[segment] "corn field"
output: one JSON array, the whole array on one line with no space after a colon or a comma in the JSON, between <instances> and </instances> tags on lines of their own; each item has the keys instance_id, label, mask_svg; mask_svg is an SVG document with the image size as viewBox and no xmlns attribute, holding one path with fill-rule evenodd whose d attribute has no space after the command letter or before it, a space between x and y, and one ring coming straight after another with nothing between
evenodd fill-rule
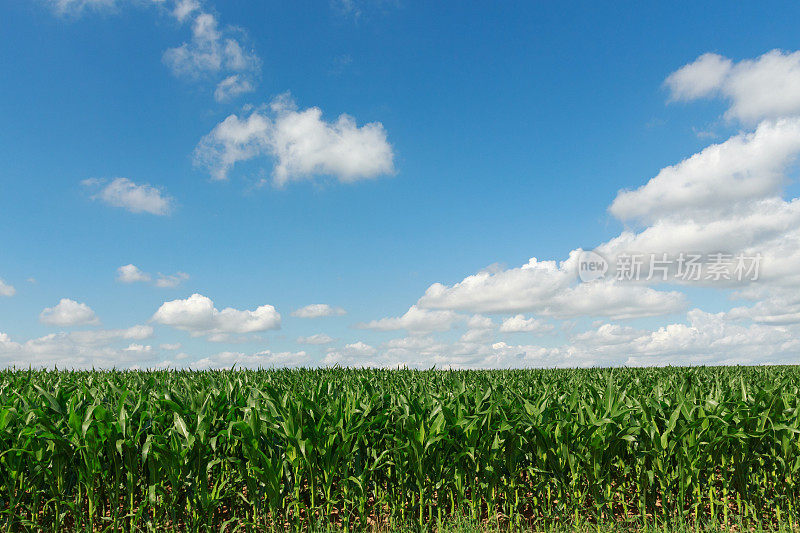
<instances>
[{"instance_id":1,"label":"corn field","mask_svg":"<svg viewBox=\"0 0 800 533\"><path fill-rule=\"evenodd\" d=\"M0 525L8 530L235 530L278 530L328 524L354 529L381 524L426 524L457 515L518 525L574 522L579 520L649 522L796 524L800 499L800 367L714 367L708 368L471 371L342 369L231 371L0 371Z\"/></svg>"}]
</instances>

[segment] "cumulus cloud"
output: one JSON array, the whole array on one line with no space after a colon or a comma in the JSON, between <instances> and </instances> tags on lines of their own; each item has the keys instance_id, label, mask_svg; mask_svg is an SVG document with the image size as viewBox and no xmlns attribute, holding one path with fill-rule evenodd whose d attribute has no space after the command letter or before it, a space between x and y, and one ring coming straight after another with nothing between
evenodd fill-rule
<instances>
[{"instance_id":1,"label":"cumulus cloud","mask_svg":"<svg viewBox=\"0 0 800 533\"><path fill-rule=\"evenodd\" d=\"M394 173L394 153L381 123L373 122L359 127L351 116L343 114L334 122L326 122L322 117L322 111L316 107L299 110L288 94L273 100L269 106L260 108L245 117L230 115L202 139L195 150L195 162L209 170L213 179L226 180L229 171L236 163L264 156L270 156L275 163L272 173L274 185L281 187L292 181L310 180L318 176L331 176L344 184Z\"/></svg>"},{"instance_id":2,"label":"cumulus cloud","mask_svg":"<svg viewBox=\"0 0 800 533\"><path fill-rule=\"evenodd\" d=\"M322 361L322 365L330 366L334 365L351 366L374 366L369 361L365 361L364 358L377 354L377 349L361 341L348 344L342 349L330 349Z\"/></svg>"},{"instance_id":3,"label":"cumulus cloud","mask_svg":"<svg viewBox=\"0 0 800 533\"><path fill-rule=\"evenodd\" d=\"M405 330L413 334L424 334L436 331L445 331L451 329L457 322L465 318L449 310L438 311L422 309L415 305L410 307L408 311L400 317L390 317L354 325L357 329L365 329L381 331Z\"/></svg>"},{"instance_id":4,"label":"cumulus cloud","mask_svg":"<svg viewBox=\"0 0 800 533\"><path fill-rule=\"evenodd\" d=\"M416 304L421 308L461 310L482 313L504 313L534 312L542 315L563 318L583 316L608 317L617 319L675 313L685 307L685 296L675 291L660 291L647 287L601 280L590 283L578 283L576 266L581 250L574 250L566 261L559 263L552 261L538 261L535 257L522 267L496 271L486 270L470 276L450 287L437 283L430 286Z\"/></svg>"},{"instance_id":5,"label":"cumulus cloud","mask_svg":"<svg viewBox=\"0 0 800 533\"><path fill-rule=\"evenodd\" d=\"M753 124L763 119L771 119L800 113L800 52L787 52L775 49L755 59L742 60L737 63L716 54L703 54L695 61L684 66L669 76L665 82L671 93L671 99L687 101L713 96L721 96L731 103L725 114L726 118Z\"/></svg>"},{"instance_id":6,"label":"cumulus cloud","mask_svg":"<svg viewBox=\"0 0 800 533\"><path fill-rule=\"evenodd\" d=\"M574 344L589 348L598 347L606 347L629 343L642 335L641 331L629 326L624 326L617 324L604 323L598 326L594 329L575 334L571 339Z\"/></svg>"},{"instance_id":7,"label":"cumulus cloud","mask_svg":"<svg viewBox=\"0 0 800 533\"><path fill-rule=\"evenodd\" d=\"M370 347L363 350L353 349L331 350L322 362L327 365L337 364L342 366L395 368L400 367L431 368L476 368L484 366L485 360L493 354L491 344L485 339L472 341L461 339L451 343L440 341L429 335L416 336L392 339L374 348ZM470 330L474 331L490 331L488 330Z\"/></svg>"},{"instance_id":8,"label":"cumulus cloud","mask_svg":"<svg viewBox=\"0 0 800 533\"><path fill-rule=\"evenodd\" d=\"M231 46L227 47L228 41L224 40L219 28L216 17L208 13L199 13L192 22L192 40L178 47L167 50L164 54L164 61L172 70L174 74L196 77L206 73L216 73L225 68L237 67L248 60L242 56L241 46L234 41L230 41ZM177 10L176 16L184 15L185 11Z\"/></svg>"},{"instance_id":9,"label":"cumulus cloud","mask_svg":"<svg viewBox=\"0 0 800 533\"><path fill-rule=\"evenodd\" d=\"M345 345L344 351L350 354L359 355L371 355L377 352L376 351L375 348L359 340L358 342Z\"/></svg>"},{"instance_id":10,"label":"cumulus cloud","mask_svg":"<svg viewBox=\"0 0 800 533\"><path fill-rule=\"evenodd\" d=\"M630 357L624 362L629 365L700 364L747 364L773 362L778 363L787 361L787 357L795 357L800 344L797 340L796 332L784 327L768 327L756 324L744 325L734 323L726 313L708 313L695 308L687 314L688 324L671 324L646 333L629 343Z\"/></svg>"},{"instance_id":11,"label":"cumulus cloud","mask_svg":"<svg viewBox=\"0 0 800 533\"><path fill-rule=\"evenodd\" d=\"M254 86L252 82L240 74L234 74L224 79L217 84L214 94L215 99L219 102L227 101L233 99L242 94L254 91Z\"/></svg>"},{"instance_id":12,"label":"cumulus cloud","mask_svg":"<svg viewBox=\"0 0 800 533\"><path fill-rule=\"evenodd\" d=\"M66 337L77 344L84 346L94 346L109 343L118 340L142 340L150 338L153 334L153 330L152 326L146 325L137 325L123 329L110 329L79 331L75 331L65 334Z\"/></svg>"},{"instance_id":13,"label":"cumulus cloud","mask_svg":"<svg viewBox=\"0 0 800 533\"><path fill-rule=\"evenodd\" d=\"M36 367L87 368L129 367L141 363L152 351L137 343L131 343L149 338L153 333L152 326L138 325L125 329L80 331L55 333L23 342L14 342L8 334L0 333L0 364L6 367L27 367L31 365ZM119 348L113 345L124 341L128 343L127 347L142 346L139 350Z\"/></svg>"},{"instance_id":14,"label":"cumulus cloud","mask_svg":"<svg viewBox=\"0 0 800 533\"><path fill-rule=\"evenodd\" d=\"M127 347L123 349L123 351L138 354L149 354L153 352L152 346L133 343Z\"/></svg>"},{"instance_id":15,"label":"cumulus cloud","mask_svg":"<svg viewBox=\"0 0 800 533\"><path fill-rule=\"evenodd\" d=\"M484 316L479 314L475 314L468 319L466 323L468 329L475 330L485 330L494 329L496 325L490 317Z\"/></svg>"},{"instance_id":16,"label":"cumulus cloud","mask_svg":"<svg viewBox=\"0 0 800 533\"><path fill-rule=\"evenodd\" d=\"M758 324L777 325L800 324L800 298L795 291L781 291L776 294L772 294L750 306L735 307L728 312L728 316L734 319L749 319Z\"/></svg>"},{"instance_id":17,"label":"cumulus cloud","mask_svg":"<svg viewBox=\"0 0 800 533\"><path fill-rule=\"evenodd\" d=\"M346 314L346 311L340 307L333 307L327 304L313 304L294 310L291 314L292 316L300 318L315 318L333 316L341 316Z\"/></svg>"},{"instance_id":18,"label":"cumulus cloud","mask_svg":"<svg viewBox=\"0 0 800 533\"><path fill-rule=\"evenodd\" d=\"M220 28L218 18L210 13L202 11L196 2L181 1L177 3L173 11L175 18L181 22L192 18L191 39L177 47L168 49L163 56L163 61L176 76L194 79L221 75L225 76L217 85L214 95L217 101L225 101L254 90L253 78L260 68L261 61L255 52L246 48L237 34L243 33L235 28Z\"/></svg>"},{"instance_id":19,"label":"cumulus cloud","mask_svg":"<svg viewBox=\"0 0 800 533\"><path fill-rule=\"evenodd\" d=\"M670 98L674 101L689 101L710 96L718 91L725 81L731 71L733 62L729 59L713 53L705 53L697 58L694 62L686 65L669 75L664 84L671 90Z\"/></svg>"},{"instance_id":20,"label":"cumulus cloud","mask_svg":"<svg viewBox=\"0 0 800 533\"><path fill-rule=\"evenodd\" d=\"M297 338L296 341L298 344L321 345L328 344L334 341L334 339L328 335L323 333L319 333L308 336L302 336Z\"/></svg>"},{"instance_id":21,"label":"cumulus cloud","mask_svg":"<svg viewBox=\"0 0 800 533\"><path fill-rule=\"evenodd\" d=\"M196 0L177 0L174 5L172 12L173 16L181 23L187 20L191 15L200 10L200 3Z\"/></svg>"},{"instance_id":22,"label":"cumulus cloud","mask_svg":"<svg viewBox=\"0 0 800 533\"><path fill-rule=\"evenodd\" d=\"M606 257L613 258L625 252L668 253L674 257L686 252L709 254L724 252L736 261L736 257L760 257L758 280L749 279L712 282L718 287L755 284L762 287L785 290L800 284L800 198L786 200L781 197L784 187L788 183L800 148L800 117L762 122L753 133L737 135L722 144L712 146L678 165L665 170L638 190L620 192L610 211L621 218L641 218L650 224L640 231L627 231L599 246L597 250ZM695 191L687 197L684 191ZM705 269L703 279L708 277Z\"/></svg>"},{"instance_id":23,"label":"cumulus cloud","mask_svg":"<svg viewBox=\"0 0 800 533\"><path fill-rule=\"evenodd\" d=\"M421 337L416 343L413 338L406 337L389 341L381 346L382 350L377 356L373 356L373 360L385 367L409 366L420 368L429 368L434 366L438 368L475 368L480 366L480 362L491 354L491 345L484 341L472 342L461 339L452 343L441 342L429 337Z\"/></svg>"},{"instance_id":24,"label":"cumulus cloud","mask_svg":"<svg viewBox=\"0 0 800 533\"><path fill-rule=\"evenodd\" d=\"M467 343L475 343L486 342L491 339L494 339L496 333L492 330L484 329L469 329L460 337L460 341Z\"/></svg>"},{"instance_id":25,"label":"cumulus cloud","mask_svg":"<svg viewBox=\"0 0 800 533\"><path fill-rule=\"evenodd\" d=\"M197 370L210 369L229 369L234 367L255 369L260 368L283 367L299 366L309 364L309 358L305 351L293 352L275 352L266 350L252 354L247 354L240 352L221 352L212 356L200 359L189 363L189 367ZM165 366L186 366L169 362Z\"/></svg>"},{"instance_id":26,"label":"cumulus cloud","mask_svg":"<svg viewBox=\"0 0 800 533\"><path fill-rule=\"evenodd\" d=\"M117 281L124 283L149 282L151 278L150 275L140 270L139 268L132 264L120 266L117 270Z\"/></svg>"},{"instance_id":27,"label":"cumulus cloud","mask_svg":"<svg viewBox=\"0 0 800 533\"><path fill-rule=\"evenodd\" d=\"M209 335L244 334L279 329L281 324L280 314L270 305L263 305L254 310L239 310L232 308L226 308L220 311L215 308L212 300L199 294L194 294L188 298L169 301L161 305L151 319L155 322L188 332L195 336Z\"/></svg>"},{"instance_id":28,"label":"cumulus cloud","mask_svg":"<svg viewBox=\"0 0 800 533\"><path fill-rule=\"evenodd\" d=\"M786 363L794 361L800 345L797 325L742 323L743 318L733 313L708 313L695 308L686 314L685 320L666 324L651 330L611 323L602 323L569 337L561 343L543 345L494 342L489 338L444 342L429 336L418 335L392 339L375 347L360 340L328 351L322 361L313 361L306 352L276 351L267 350L251 354L227 351L193 361L189 354L179 354L170 360L157 363L152 359L153 347L140 341L152 336L152 327L135 326L126 330L90 331L54 334L21 343L13 341L7 334L0 333L0 360L9 365L53 366L83 368L91 366L172 367L210 368L292 366L315 364L376 367L465 368L630 366L676 364L741 364ZM114 348L110 343L127 341L123 348Z\"/></svg>"},{"instance_id":29,"label":"cumulus cloud","mask_svg":"<svg viewBox=\"0 0 800 533\"><path fill-rule=\"evenodd\" d=\"M640 219L651 223L666 217L684 218L688 215L717 215L722 211L728 211L745 201L760 199L778 194L787 181L786 170L795 161L800 150L800 117L763 122L753 133L740 133L722 143L712 145L676 165L664 168L646 184L636 190L620 192L608 210L619 219Z\"/></svg>"},{"instance_id":30,"label":"cumulus cloud","mask_svg":"<svg viewBox=\"0 0 800 533\"><path fill-rule=\"evenodd\" d=\"M183 272L178 272L169 276L159 272L157 277L154 281L151 274L143 271L133 264L120 266L117 270L117 281L129 284L139 282L148 283L152 281L154 286L161 288L173 288L178 286L184 281L189 279L189 275Z\"/></svg>"},{"instance_id":31,"label":"cumulus cloud","mask_svg":"<svg viewBox=\"0 0 800 533\"><path fill-rule=\"evenodd\" d=\"M0 279L0 296L10 297L16 294L16 290L15 287L7 283L2 279Z\"/></svg>"},{"instance_id":32,"label":"cumulus cloud","mask_svg":"<svg viewBox=\"0 0 800 533\"><path fill-rule=\"evenodd\" d=\"M126 178L116 178L110 181L92 178L82 181L83 186L99 191L93 195L92 199L99 200L109 205L122 208L134 213L148 213L156 215L168 215L172 209L173 200L159 189L148 184L139 185Z\"/></svg>"},{"instance_id":33,"label":"cumulus cloud","mask_svg":"<svg viewBox=\"0 0 800 533\"><path fill-rule=\"evenodd\" d=\"M521 332L546 333L554 330L554 326L543 322L534 318L526 318L521 314L520 314L504 319L499 329L500 332L507 333Z\"/></svg>"},{"instance_id":34,"label":"cumulus cloud","mask_svg":"<svg viewBox=\"0 0 800 533\"><path fill-rule=\"evenodd\" d=\"M44 309L40 315L40 321L45 324L65 327L81 325L95 325L100 323L94 311L87 305L64 297L56 306Z\"/></svg>"},{"instance_id":35,"label":"cumulus cloud","mask_svg":"<svg viewBox=\"0 0 800 533\"><path fill-rule=\"evenodd\" d=\"M189 279L189 275L183 272L178 272L171 275L167 275L159 273L157 278L154 283L156 287L163 288L173 288L179 286L183 282Z\"/></svg>"},{"instance_id":36,"label":"cumulus cloud","mask_svg":"<svg viewBox=\"0 0 800 533\"><path fill-rule=\"evenodd\" d=\"M769 198L742 205L736 210L709 216L675 217L667 217L657 221L638 232L626 231L598 247L599 251L610 255L626 250L634 250L642 252L661 252L700 251L707 252L723 250L730 252L746 249L755 245L772 241L777 237L790 233L800 220L800 203L797 199L787 202L779 198ZM768 247L760 246L762 252Z\"/></svg>"},{"instance_id":37,"label":"cumulus cloud","mask_svg":"<svg viewBox=\"0 0 800 533\"><path fill-rule=\"evenodd\" d=\"M388 367L408 366L419 368L522 368L617 366L645 366L675 364L691 365L785 363L794 361L800 345L798 328L741 323L727 313L708 313L694 308L686 314L684 321L674 322L650 330L610 323L602 323L591 329L572 335L565 342L543 345L494 342L489 338L472 341L443 342L428 336L414 336L390 340L371 350L331 350L323 363L353 366Z\"/></svg>"}]
</instances>

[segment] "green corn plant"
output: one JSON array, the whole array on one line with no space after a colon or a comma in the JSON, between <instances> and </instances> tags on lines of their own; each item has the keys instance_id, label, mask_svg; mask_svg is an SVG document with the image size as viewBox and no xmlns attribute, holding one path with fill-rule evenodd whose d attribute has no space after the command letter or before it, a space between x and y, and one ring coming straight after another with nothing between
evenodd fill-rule
<instances>
[{"instance_id":1,"label":"green corn plant","mask_svg":"<svg viewBox=\"0 0 800 533\"><path fill-rule=\"evenodd\" d=\"M0 527L11 530L80 531L97 530L149 531L154 530L195 531L214 529L284 530L287 526L300 528L396 526L425 527L463 516L503 526L542 527L614 520L626 523L737 527L791 528L797 526L800 470L800 367L748 367L459 371L450 370L296 369L213 371L0 371Z\"/></svg>"}]
</instances>

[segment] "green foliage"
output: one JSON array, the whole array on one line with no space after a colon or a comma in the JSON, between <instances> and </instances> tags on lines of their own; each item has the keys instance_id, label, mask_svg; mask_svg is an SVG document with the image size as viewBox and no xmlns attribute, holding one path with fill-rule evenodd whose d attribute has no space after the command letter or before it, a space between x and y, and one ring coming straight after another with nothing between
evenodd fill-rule
<instances>
[{"instance_id":1,"label":"green foliage","mask_svg":"<svg viewBox=\"0 0 800 533\"><path fill-rule=\"evenodd\" d=\"M800 367L718 367L708 368L465 371L343 369L235 371L0 371L0 526L9 529L87 530L123 529L225 530L239 526L252 529L318 528L330 523L344 528L441 523L457 516L476 522L547 527L588 521L645 524L796 524L800 490Z\"/></svg>"}]
</instances>

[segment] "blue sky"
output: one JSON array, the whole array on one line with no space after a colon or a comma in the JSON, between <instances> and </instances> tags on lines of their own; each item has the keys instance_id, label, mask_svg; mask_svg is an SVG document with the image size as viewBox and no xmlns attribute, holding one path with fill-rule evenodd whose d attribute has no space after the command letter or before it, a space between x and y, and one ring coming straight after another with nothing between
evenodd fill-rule
<instances>
[{"instance_id":1,"label":"blue sky","mask_svg":"<svg viewBox=\"0 0 800 533\"><path fill-rule=\"evenodd\" d=\"M614 7L575 3L555 5L376 2L220 2L179 0L43 0L0 3L0 52L5 74L0 90L0 224L5 227L0 269L0 362L6 365L113 366L254 366L326 364L495 367L795 361L798 308L790 243L800 237L794 194L796 117L800 112L800 62L795 23L798 7L789 3ZM736 283L622 282L611 278L583 284L574 272L578 249L599 251L611 264L632 246L641 253L721 252L763 257L762 279ZM292 313L312 303L326 317L302 318ZM611 209L621 190L636 190L626 207ZM325 334L331 341L310 345L300 338ZM670 167L705 152L698 166Z\"/></svg>"}]
</instances>

